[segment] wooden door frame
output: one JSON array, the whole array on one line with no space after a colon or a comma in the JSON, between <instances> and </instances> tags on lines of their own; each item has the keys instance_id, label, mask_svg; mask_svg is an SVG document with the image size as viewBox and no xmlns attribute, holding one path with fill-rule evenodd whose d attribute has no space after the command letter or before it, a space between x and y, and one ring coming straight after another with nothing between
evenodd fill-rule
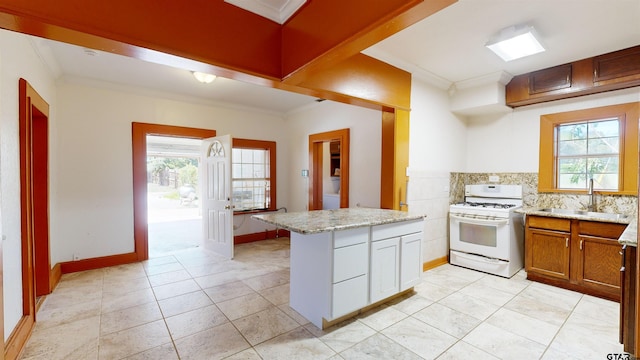
<instances>
[{"instance_id":1,"label":"wooden door frame","mask_svg":"<svg viewBox=\"0 0 640 360\"><path fill-rule=\"evenodd\" d=\"M323 143L337 141L340 145L340 208L349 208L349 160L350 138L350 131L348 128L321 133L309 135L309 164L310 170L309 195L308 210L322 210L323 182Z\"/></svg>"},{"instance_id":2,"label":"wooden door frame","mask_svg":"<svg viewBox=\"0 0 640 360\"><path fill-rule=\"evenodd\" d=\"M26 80L21 78L18 83L19 113L20 186L22 285L23 314L16 327L8 339L3 353L6 359L15 359L23 348L35 324L37 307L36 300L37 295L44 295L51 292L55 283L52 279L49 245L49 231L48 146L48 131L49 105L33 88Z\"/></svg>"},{"instance_id":3,"label":"wooden door frame","mask_svg":"<svg viewBox=\"0 0 640 360\"><path fill-rule=\"evenodd\" d=\"M381 168L381 180L380 207L384 209L390 209L408 211L408 207L407 190L409 177L407 175L407 169L409 165L409 122L410 112L405 110L397 109L390 109L382 111L382 134L381 145L382 149Z\"/></svg>"},{"instance_id":4,"label":"wooden door frame","mask_svg":"<svg viewBox=\"0 0 640 360\"><path fill-rule=\"evenodd\" d=\"M198 139L203 139L216 136L216 130L194 128L166 125L132 122L132 128L133 184L133 196L134 206L133 210L134 224L134 243L135 251L138 261L148 260L148 228L147 217L148 213L147 204L147 144L146 139L147 135L179 137Z\"/></svg>"}]
</instances>

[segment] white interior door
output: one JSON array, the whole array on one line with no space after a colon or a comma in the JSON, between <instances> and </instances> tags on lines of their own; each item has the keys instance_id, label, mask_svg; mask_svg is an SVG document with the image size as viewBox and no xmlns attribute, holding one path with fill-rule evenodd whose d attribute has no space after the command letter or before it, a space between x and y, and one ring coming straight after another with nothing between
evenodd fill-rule
<instances>
[{"instance_id":1,"label":"white interior door","mask_svg":"<svg viewBox=\"0 0 640 360\"><path fill-rule=\"evenodd\" d=\"M233 234L232 174L231 172L232 140L230 134L202 140L201 183L204 247L225 257L231 259L234 253Z\"/></svg>"}]
</instances>

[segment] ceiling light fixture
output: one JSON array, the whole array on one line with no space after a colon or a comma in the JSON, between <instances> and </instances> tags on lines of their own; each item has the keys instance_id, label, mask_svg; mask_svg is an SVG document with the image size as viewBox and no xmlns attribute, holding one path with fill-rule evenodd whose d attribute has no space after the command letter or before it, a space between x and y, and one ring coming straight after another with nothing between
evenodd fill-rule
<instances>
[{"instance_id":1,"label":"ceiling light fixture","mask_svg":"<svg viewBox=\"0 0 640 360\"><path fill-rule=\"evenodd\" d=\"M193 74L194 76L199 82L207 84L212 82L215 80L216 76L214 75L201 72L194 71Z\"/></svg>"},{"instance_id":2,"label":"ceiling light fixture","mask_svg":"<svg viewBox=\"0 0 640 360\"><path fill-rule=\"evenodd\" d=\"M83 50L86 55L91 56L97 56L98 54L98 52L92 49L86 48L83 49Z\"/></svg>"},{"instance_id":3,"label":"ceiling light fixture","mask_svg":"<svg viewBox=\"0 0 640 360\"><path fill-rule=\"evenodd\" d=\"M497 35L493 36L485 46L491 50L505 61L510 61L545 51L544 47L540 43L536 37L536 32L532 26L512 26L500 31Z\"/></svg>"}]
</instances>

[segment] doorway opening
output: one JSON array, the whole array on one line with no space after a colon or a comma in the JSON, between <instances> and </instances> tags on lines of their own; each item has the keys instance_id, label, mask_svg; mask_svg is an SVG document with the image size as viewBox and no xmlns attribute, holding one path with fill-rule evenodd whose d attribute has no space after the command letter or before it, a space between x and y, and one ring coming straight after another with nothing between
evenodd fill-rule
<instances>
[{"instance_id":1,"label":"doorway opening","mask_svg":"<svg viewBox=\"0 0 640 360\"><path fill-rule=\"evenodd\" d=\"M21 78L19 82L18 94L19 98L19 137L20 159L20 194L22 285L22 315L15 332L10 335L7 348L10 353L9 358L19 354L11 354L23 346L35 322L35 315L45 296L51 293L55 281L59 278L51 267L49 244L49 202L48 133L49 105L31 86L26 80Z\"/></svg>"},{"instance_id":2,"label":"doorway opening","mask_svg":"<svg viewBox=\"0 0 640 360\"><path fill-rule=\"evenodd\" d=\"M199 178L200 154L201 140L188 138L167 136L147 135L146 141L147 147L147 214L149 257L159 257L177 251L192 248L199 247L202 240L202 220L200 203Z\"/></svg>"},{"instance_id":3,"label":"doorway opening","mask_svg":"<svg viewBox=\"0 0 640 360\"><path fill-rule=\"evenodd\" d=\"M309 135L310 178L309 189L309 210L317 210L335 208L345 208L349 207L349 129L343 129L328 132Z\"/></svg>"},{"instance_id":4,"label":"doorway opening","mask_svg":"<svg viewBox=\"0 0 640 360\"><path fill-rule=\"evenodd\" d=\"M164 136L178 138L201 139L213 137L217 134L214 130L203 129L133 122L132 127L133 198L134 202L134 240L136 257L140 261L149 259L148 224L148 209L147 194L148 182L147 153L147 135Z\"/></svg>"}]
</instances>

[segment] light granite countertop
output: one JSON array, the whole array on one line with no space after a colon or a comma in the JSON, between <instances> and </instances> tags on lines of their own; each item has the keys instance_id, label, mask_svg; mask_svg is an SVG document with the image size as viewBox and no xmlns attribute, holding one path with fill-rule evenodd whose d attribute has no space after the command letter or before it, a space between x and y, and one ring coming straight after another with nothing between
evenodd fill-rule
<instances>
[{"instance_id":1,"label":"light granite countertop","mask_svg":"<svg viewBox=\"0 0 640 360\"><path fill-rule=\"evenodd\" d=\"M402 211L381 209L365 208L341 208L343 209L325 210L318 210L301 212L283 213L271 213L267 214L253 215L252 218L265 222L290 231L302 234L311 234L369 226L392 223L411 220L419 220L425 218L425 215L411 214Z\"/></svg>"},{"instance_id":2,"label":"light granite countertop","mask_svg":"<svg viewBox=\"0 0 640 360\"><path fill-rule=\"evenodd\" d=\"M632 216L625 218L616 219L578 214L555 213L551 212L541 211L540 208L523 208L516 210L516 212L523 213L527 215L535 215L561 218L585 220L607 222L626 224L628 225L625 230L618 239L618 242L623 245L627 245L637 247L637 220L636 216Z\"/></svg>"},{"instance_id":3,"label":"light granite countertop","mask_svg":"<svg viewBox=\"0 0 640 360\"><path fill-rule=\"evenodd\" d=\"M638 240L637 237L637 219L634 218L631 222L627 227L619 239L619 243L623 245L627 245L637 247Z\"/></svg>"},{"instance_id":4,"label":"light granite countertop","mask_svg":"<svg viewBox=\"0 0 640 360\"><path fill-rule=\"evenodd\" d=\"M598 213L580 214L575 214L560 212L555 212L543 211L539 208L521 208L514 211L519 213L523 213L527 215L533 215L559 218L572 219L606 222L623 224L627 224L631 223L634 218L633 216L616 218L604 216L597 216ZM558 209L561 211L563 209Z\"/></svg>"}]
</instances>

